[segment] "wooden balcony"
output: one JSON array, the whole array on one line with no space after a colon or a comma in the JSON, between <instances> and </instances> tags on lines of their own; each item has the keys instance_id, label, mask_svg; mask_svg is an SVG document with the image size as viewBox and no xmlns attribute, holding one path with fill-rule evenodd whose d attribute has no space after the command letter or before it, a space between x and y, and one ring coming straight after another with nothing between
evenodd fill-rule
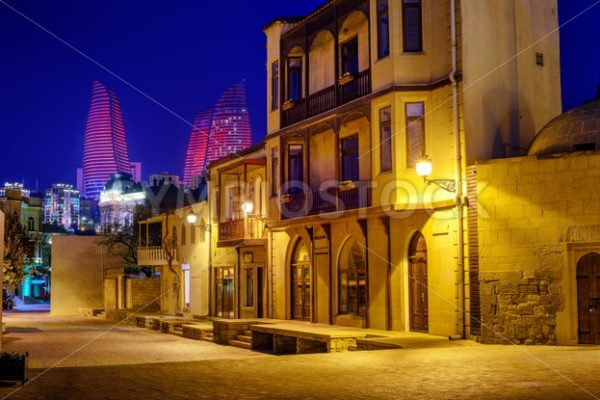
<instances>
[{"instance_id":1,"label":"wooden balcony","mask_svg":"<svg viewBox=\"0 0 600 400\"><path fill-rule=\"evenodd\" d=\"M240 219L220 222L218 235L219 241L219 245L226 245L229 243L233 242L237 243L241 241L257 241L266 240L267 236L266 225L263 218L250 215L244 219Z\"/></svg>"},{"instance_id":2,"label":"wooden balcony","mask_svg":"<svg viewBox=\"0 0 600 400\"><path fill-rule=\"evenodd\" d=\"M308 96L306 99L302 99L295 102L292 107L281 111L281 122L282 128L299 122L307 118L315 116L343 105L371 93L371 78L370 69L366 69L355 76L350 80L344 83L337 82L333 85Z\"/></svg>"},{"instance_id":3,"label":"wooden balcony","mask_svg":"<svg viewBox=\"0 0 600 400\"><path fill-rule=\"evenodd\" d=\"M321 191L317 191L283 196L281 208L281 219L289 219L323 214L369 207L372 205L371 185L371 181L357 181L355 182L350 182L345 185L334 186Z\"/></svg>"},{"instance_id":4,"label":"wooden balcony","mask_svg":"<svg viewBox=\"0 0 600 400\"><path fill-rule=\"evenodd\" d=\"M151 266L155 266L168 265L169 261L168 254L162 246L156 246L152 247L138 247L138 265ZM178 264L177 257L177 251L175 248L171 250L173 259L172 260L172 264Z\"/></svg>"}]
</instances>

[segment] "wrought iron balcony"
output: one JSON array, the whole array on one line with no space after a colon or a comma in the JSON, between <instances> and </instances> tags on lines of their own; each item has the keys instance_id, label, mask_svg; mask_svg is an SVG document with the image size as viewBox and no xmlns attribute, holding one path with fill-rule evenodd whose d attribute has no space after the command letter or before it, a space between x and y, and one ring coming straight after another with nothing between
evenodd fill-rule
<instances>
[{"instance_id":1,"label":"wrought iron balcony","mask_svg":"<svg viewBox=\"0 0 600 400\"><path fill-rule=\"evenodd\" d=\"M366 69L350 79L343 82L338 81L333 85L310 95L306 98L295 101L291 107L281 110L281 126L285 127L301 121L307 118L315 116L350 102L371 93L371 78L370 69Z\"/></svg>"},{"instance_id":2,"label":"wrought iron balcony","mask_svg":"<svg viewBox=\"0 0 600 400\"><path fill-rule=\"evenodd\" d=\"M256 216L249 215L244 219L240 219L225 221L219 223L219 231L218 236L220 242L246 240L267 239L266 230L266 225L263 218Z\"/></svg>"},{"instance_id":3,"label":"wrought iron balcony","mask_svg":"<svg viewBox=\"0 0 600 400\"><path fill-rule=\"evenodd\" d=\"M306 193L292 194L282 196L281 213L281 219L288 219L330 213L338 211L344 211L368 207L372 205L371 194L371 181L354 181L352 182L340 183L340 185L331 187L321 191L315 191Z\"/></svg>"}]
</instances>

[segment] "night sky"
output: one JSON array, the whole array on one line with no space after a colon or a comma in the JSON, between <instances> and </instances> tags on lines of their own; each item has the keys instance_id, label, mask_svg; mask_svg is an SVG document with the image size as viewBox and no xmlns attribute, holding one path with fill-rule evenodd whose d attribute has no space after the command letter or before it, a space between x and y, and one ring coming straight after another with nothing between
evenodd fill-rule
<instances>
[{"instance_id":1,"label":"night sky","mask_svg":"<svg viewBox=\"0 0 600 400\"><path fill-rule=\"evenodd\" d=\"M121 81L2 4L9 4L191 123L197 113L216 102L220 94L231 84L242 79L247 81L254 142L260 140L266 133L265 38L261 27L277 16L304 15L322 4L326 0L180 1L94 1L0 0L0 181L24 181L29 188L42 190L54 182L75 183L75 172L82 162L84 133L93 80L100 80L117 92L123 111L131 160L144 162L143 176L167 170L181 175L190 126L151 101ZM566 110L593 96L600 81L600 3L561 30L563 105ZM561 24L599 0L559 0L559 16Z\"/></svg>"}]
</instances>

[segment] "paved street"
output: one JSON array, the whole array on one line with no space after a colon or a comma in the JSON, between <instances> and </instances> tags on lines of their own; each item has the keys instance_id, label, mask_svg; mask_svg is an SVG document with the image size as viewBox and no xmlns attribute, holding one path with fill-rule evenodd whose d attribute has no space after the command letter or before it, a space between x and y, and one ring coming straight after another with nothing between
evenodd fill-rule
<instances>
[{"instance_id":1,"label":"paved street","mask_svg":"<svg viewBox=\"0 0 600 400\"><path fill-rule=\"evenodd\" d=\"M467 342L453 342L449 345L418 346L397 350L292 356L273 356L205 342L194 341L147 330L114 325L103 320L74 318L50 318L47 314L33 313L4 314L10 330L3 338L3 351L29 351L31 356L32 378L24 387L0 387L0 398L21 399L233 399L351 399L355 398L394 399L432 398L439 399L484 398L488 399L573 398L595 398L587 391L600 395L600 347L539 347L485 346Z\"/></svg>"}]
</instances>

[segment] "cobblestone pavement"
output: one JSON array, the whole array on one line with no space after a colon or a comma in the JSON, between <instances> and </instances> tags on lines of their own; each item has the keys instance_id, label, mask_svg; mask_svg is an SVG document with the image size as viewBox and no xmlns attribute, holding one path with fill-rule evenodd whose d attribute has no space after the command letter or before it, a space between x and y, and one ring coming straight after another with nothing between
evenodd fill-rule
<instances>
[{"instance_id":1,"label":"cobblestone pavement","mask_svg":"<svg viewBox=\"0 0 600 400\"><path fill-rule=\"evenodd\" d=\"M464 399L521 399L542 398L589 399L600 394L600 347L541 347L485 346L462 341L450 346L415 347L410 349L293 356L273 356L210 343L194 341L147 330L120 326L104 334L111 324L100 320L69 318L54 319L37 314L6 317L10 331L3 339L3 351L31 351L32 380L23 387L0 387L0 399L327 399ZM41 368L51 365L99 335L99 339L46 372Z\"/></svg>"}]
</instances>

